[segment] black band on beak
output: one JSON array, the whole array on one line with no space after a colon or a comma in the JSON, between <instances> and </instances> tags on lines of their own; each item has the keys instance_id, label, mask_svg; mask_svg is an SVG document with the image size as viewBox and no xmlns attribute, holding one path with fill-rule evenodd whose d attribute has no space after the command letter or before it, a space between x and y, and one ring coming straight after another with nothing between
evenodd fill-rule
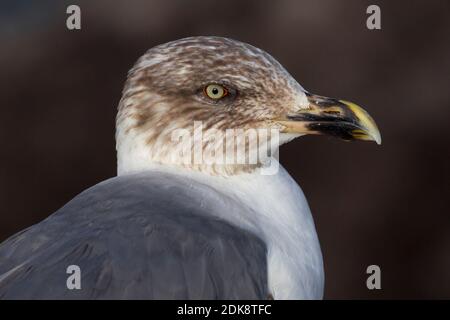
<instances>
[{"instance_id":1,"label":"black band on beak","mask_svg":"<svg viewBox=\"0 0 450 320\"><path fill-rule=\"evenodd\" d=\"M278 122L286 127L286 132L293 132L315 134L324 134L331 135L346 140L367 140L376 141L379 145L381 142L381 137L378 129L373 119L364 109L353 103L345 101L306 93L309 103L309 108L300 110L294 114L287 114L285 120Z\"/></svg>"}]
</instances>

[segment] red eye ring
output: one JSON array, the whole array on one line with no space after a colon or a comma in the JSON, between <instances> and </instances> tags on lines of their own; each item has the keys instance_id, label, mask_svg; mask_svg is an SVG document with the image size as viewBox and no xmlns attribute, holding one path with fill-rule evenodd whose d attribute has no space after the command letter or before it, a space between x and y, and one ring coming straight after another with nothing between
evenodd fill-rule
<instances>
[{"instance_id":1,"label":"red eye ring","mask_svg":"<svg viewBox=\"0 0 450 320\"><path fill-rule=\"evenodd\" d=\"M204 91L205 96L211 99L216 100L220 99L228 95L229 93L227 89L223 86L219 84L210 84L206 86L205 87L203 91Z\"/></svg>"}]
</instances>

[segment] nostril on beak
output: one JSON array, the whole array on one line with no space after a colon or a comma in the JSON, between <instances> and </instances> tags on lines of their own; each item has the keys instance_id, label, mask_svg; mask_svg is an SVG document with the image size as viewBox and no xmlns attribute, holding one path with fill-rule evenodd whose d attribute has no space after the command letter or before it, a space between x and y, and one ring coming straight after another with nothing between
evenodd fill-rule
<instances>
[{"instance_id":1,"label":"nostril on beak","mask_svg":"<svg viewBox=\"0 0 450 320\"><path fill-rule=\"evenodd\" d=\"M335 115L339 115L341 114L340 111L330 110L325 110L327 111L323 111L323 113L328 114Z\"/></svg>"}]
</instances>

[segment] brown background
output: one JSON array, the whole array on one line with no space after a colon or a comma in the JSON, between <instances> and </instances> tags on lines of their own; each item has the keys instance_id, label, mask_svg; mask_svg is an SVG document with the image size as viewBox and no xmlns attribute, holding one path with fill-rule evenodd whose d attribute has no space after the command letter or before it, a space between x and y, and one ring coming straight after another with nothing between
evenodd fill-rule
<instances>
[{"instance_id":1,"label":"brown background","mask_svg":"<svg viewBox=\"0 0 450 320\"><path fill-rule=\"evenodd\" d=\"M376 120L384 137L382 147L371 143L348 143L325 137L303 137L281 148L281 161L303 188L313 212L323 250L326 274L325 298L450 298L450 213L448 207L449 188L450 96L450 1L444 1L277 1L106 1L35 1L33 5L23 1L2 2L0 13L0 242L20 230L43 219L84 189L115 174L114 118L126 72L145 50L157 44L191 35L221 35L247 42L264 49L276 57L305 88L315 93L352 100L364 106ZM67 4L78 3L82 10L82 31L68 31L65 26ZM369 291L365 286L366 266L377 263L382 269L382 291ZM370 31L365 26L367 5L377 3L382 9L382 31Z\"/></svg>"}]
</instances>

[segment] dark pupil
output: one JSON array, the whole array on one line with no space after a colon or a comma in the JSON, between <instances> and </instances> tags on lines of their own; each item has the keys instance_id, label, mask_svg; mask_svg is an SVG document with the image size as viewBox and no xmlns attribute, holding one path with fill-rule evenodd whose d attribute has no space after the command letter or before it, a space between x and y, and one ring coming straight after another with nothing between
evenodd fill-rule
<instances>
[{"instance_id":1,"label":"dark pupil","mask_svg":"<svg viewBox=\"0 0 450 320\"><path fill-rule=\"evenodd\" d=\"M219 91L217 88L213 88L212 91L213 94L216 95L220 92Z\"/></svg>"}]
</instances>

